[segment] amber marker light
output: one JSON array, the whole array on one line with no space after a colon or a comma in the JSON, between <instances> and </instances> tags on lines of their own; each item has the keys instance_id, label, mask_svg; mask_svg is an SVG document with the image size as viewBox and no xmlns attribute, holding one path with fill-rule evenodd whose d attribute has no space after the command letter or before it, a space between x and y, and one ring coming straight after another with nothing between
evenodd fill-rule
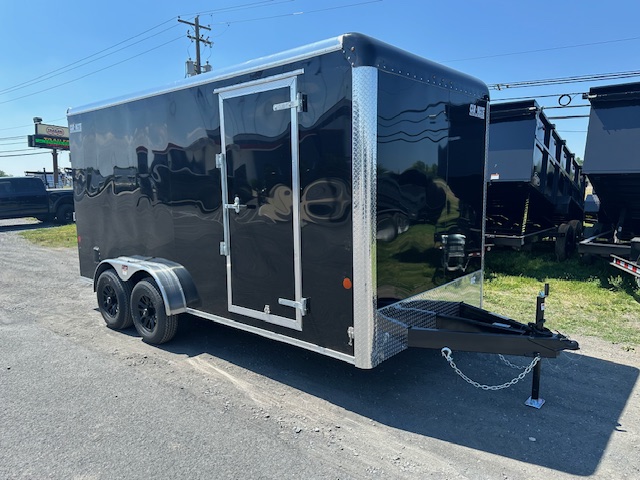
<instances>
[{"instance_id":1,"label":"amber marker light","mask_svg":"<svg viewBox=\"0 0 640 480\"><path fill-rule=\"evenodd\" d=\"M352 280L347 277L345 277L342 283L344 288L348 290L352 288Z\"/></svg>"}]
</instances>

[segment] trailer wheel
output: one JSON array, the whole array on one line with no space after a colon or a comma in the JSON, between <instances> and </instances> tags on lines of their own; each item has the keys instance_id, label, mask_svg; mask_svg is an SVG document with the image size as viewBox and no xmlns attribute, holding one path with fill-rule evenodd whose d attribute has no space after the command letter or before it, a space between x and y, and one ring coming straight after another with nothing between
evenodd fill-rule
<instances>
[{"instance_id":1,"label":"trailer wheel","mask_svg":"<svg viewBox=\"0 0 640 480\"><path fill-rule=\"evenodd\" d=\"M566 223L562 223L558 228L555 244L555 249L556 257L558 261L565 261L572 252L574 241L573 235L574 235L572 227Z\"/></svg>"},{"instance_id":2,"label":"trailer wheel","mask_svg":"<svg viewBox=\"0 0 640 480\"><path fill-rule=\"evenodd\" d=\"M56 211L56 219L58 223L63 224L67 224L73 222L73 206L69 204L60 205Z\"/></svg>"},{"instance_id":3,"label":"trailer wheel","mask_svg":"<svg viewBox=\"0 0 640 480\"><path fill-rule=\"evenodd\" d=\"M573 229L574 245L575 248L579 244L582 239L583 231L583 225L581 221L579 220L571 220L569 223L570 227L574 228Z\"/></svg>"},{"instance_id":4,"label":"trailer wheel","mask_svg":"<svg viewBox=\"0 0 640 480\"><path fill-rule=\"evenodd\" d=\"M130 327L133 322L130 311L129 303L132 290L130 282L123 282L113 270L106 270L98 278L96 289L96 293L99 310L108 327L112 329L118 330Z\"/></svg>"},{"instance_id":5,"label":"trailer wheel","mask_svg":"<svg viewBox=\"0 0 640 480\"><path fill-rule=\"evenodd\" d=\"M146 343L155 344L162 344L172 339L177 331L177 315L166 315L165 307L163 299L157 286L152 279L148 279L139 281L133 289L131 295L131 314L135 328Z\"/></svg>"}]
</instances>

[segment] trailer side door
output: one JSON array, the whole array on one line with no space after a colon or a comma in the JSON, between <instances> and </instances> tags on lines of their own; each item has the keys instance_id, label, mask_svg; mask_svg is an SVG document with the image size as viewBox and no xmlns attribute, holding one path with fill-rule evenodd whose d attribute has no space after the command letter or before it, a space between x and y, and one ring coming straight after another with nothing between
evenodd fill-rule
<instances>
[{"instance_id":1,"label":"trailer side door","mask_svg":"<svg viewBox=\"0 0 640 480\"><path fill-rule=\"evenodd\" d=\"M220 247L221 254L227 256L228 311L302 331L302 317L306 312L306 299L302 298L302 274L300 260L300 225L299 206L300 202L297 111L301 99L297 90L297 72L218 89L221 124L222 152L217 161L221 169L222 193L225 200L224 219L225 238Z\"/></svg>"}]
</instances>

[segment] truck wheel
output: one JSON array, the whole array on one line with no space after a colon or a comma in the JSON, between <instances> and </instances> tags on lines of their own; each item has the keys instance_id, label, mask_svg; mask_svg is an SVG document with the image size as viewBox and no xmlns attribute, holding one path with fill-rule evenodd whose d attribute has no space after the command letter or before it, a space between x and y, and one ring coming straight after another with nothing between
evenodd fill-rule
<instances>
[{"instance_id":1,"label":"truck wheel","mask_svg":"<svg viewBox=\"0 0 640 480\"><path fill-rule=\"evenodd\" d=\"M63 224L67 224L73 222L73 212L74 210L72 205L66 204L62 204L64 205L60 205L56 211L56 217L57 223Z\"/></svg>"},{"instance_id":2,"label":"truck wheel","mask_svg":"<svg viewBox=\"0 0 640 480\"><path fill-rule=\"evenodd\" d=\"M131 315L136 329L146 343L155 344L162 344L172 339L177 331L177 315L171 315L167 316L163 299L155 282L151 279L142 280L135 285L131 294Z\"/></svg>"},{"instance_id":3,"label":"truck wheel","mask_svg":"<svg viewBox=\"0 0 640 480\"><path fill-rule=\"evenodd\" d=\"M96 292L99 309L108 327L112 329L118 330L130 327L133 322L131 316L129 304L132 288L130 282L123 282L113 270L105 270L99 277L97 283Z\"/></svg>"}]
</instances>

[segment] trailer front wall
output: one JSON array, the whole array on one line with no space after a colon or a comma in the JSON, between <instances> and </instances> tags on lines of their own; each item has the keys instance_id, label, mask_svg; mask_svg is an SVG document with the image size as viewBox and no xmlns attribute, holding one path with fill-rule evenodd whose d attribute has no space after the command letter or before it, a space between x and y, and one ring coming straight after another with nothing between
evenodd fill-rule
<instances>
[{"instance_id":1,"label":"trailer front wall","mask_svg":"<svg viewBox=\"0 0 640 480\"><path fill-rule=\"evenodd\" d=\"M380 70L378 81L377 208L377 294L379 308L445 284L481 267L483 199L487 101L475 97Z\"/></svg>"},{"instance_id":2,"label":"trailer front wall","mask_svg":"<svg viewBox=\"0 0 640 480\"><path fill-rule=\"evenodd\" d=\"M537 147L534 151L535 143L535 135L537 123L535 116L522 117L516 118L510 118L495 121L491 121L490 129L486 180L494 182L531 182L534 176L542 177L542 151Z\"/></svg>"},{"instance_id":3,"label":"trailer front wall","mask_svg":"<svg viewBox=\"0 0 640 480\"><path fill-rule=\"evenodd\" d=\"M72 160L75 173L76 209L81 275L92 278L98 260L131 254L164 258L185 266L193 278L202 303L196 308L204 314L232 320L347 355L354 355L348 332L353 323L352 291L345 287L345 279L352 279L351 178L351 68L340 51L240 76L168 92L70 116ZM227 150L229 198L222 199L220 169L216 167L216 154L221 153L220 113L215 89L290 72L303 68L305 73L298 76L298 90L306 95L307 109L298 114L302 280L303 296L310 301L309 313L303 317L303 331L298 331L228 312L226 257L220 254L220 243L223 239L223 203L232 203L237 193L249 207L233 219L253 225L275 225L292 215L278 199L278 178L287 178L281 156L290 150L281 131L259 139L253 130L228 132L227 143L237 155ZM260 266L274 271L256 270L251 289L263 289L267 294L285 279L277 278L284 258L293 254L285 241L256 239L246 259L264 258ZM230 119L250 116L261 117L264 112L231 111L246 107L249 102L228 102ZM283 100L274 96L272 104Z\"/></svg>"}]
</instances>

